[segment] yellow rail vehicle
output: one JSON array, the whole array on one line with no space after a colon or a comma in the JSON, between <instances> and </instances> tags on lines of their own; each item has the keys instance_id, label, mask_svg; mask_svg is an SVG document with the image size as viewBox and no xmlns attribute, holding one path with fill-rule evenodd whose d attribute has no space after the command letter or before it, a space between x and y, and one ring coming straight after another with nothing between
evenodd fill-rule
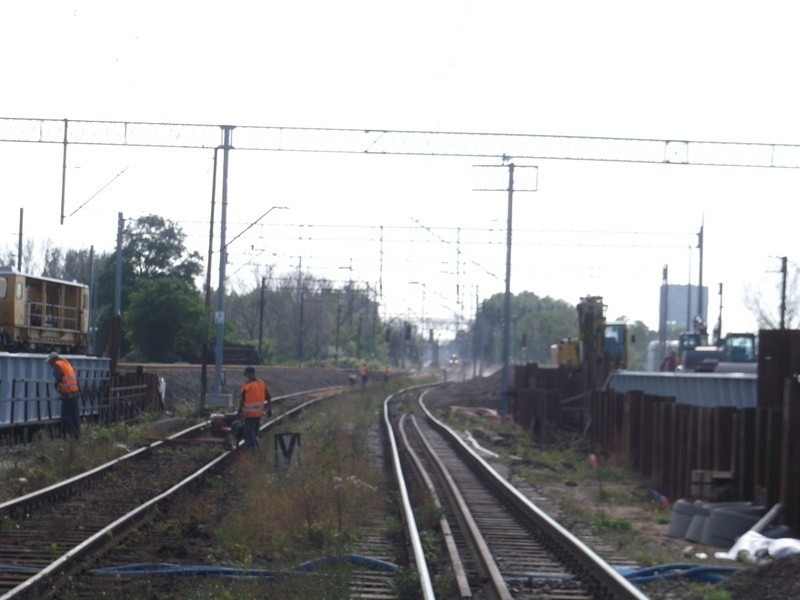
<instances>
[{"instance_id":1,"label":"yellow rail vehicle","mask_svg":"<svg viewBox=\"0 0 800 600\"><path fill-rule=\"evenodd\" d=\"M85 353L88 346L89 330L89 287L83 284L46 277L39 277L21 273L10 267L0 267L0 349L5 351L26 352L44 352L55 351L78 354Z\"/></svg>"}]
</instances>

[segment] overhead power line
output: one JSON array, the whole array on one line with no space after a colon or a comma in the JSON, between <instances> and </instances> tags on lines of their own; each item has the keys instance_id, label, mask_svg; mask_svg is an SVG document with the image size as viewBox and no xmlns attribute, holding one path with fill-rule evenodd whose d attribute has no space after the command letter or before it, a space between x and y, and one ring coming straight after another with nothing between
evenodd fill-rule
<instances>
[{"instance_id":1,"label":"overhead power line","mask_svg":"<svg viewBox=\"0 0 800 600\"><path fill-rule=\"evenodd\" d=\"M800 168L800 145L764 143L552 135L496 133L324 128L240 125L236 126L112 121L0 118L0 141L92 145L200 149L215 149L223 146L223 135L226 130L229 149L245 150L415 156L469 157L594 161L663 164L772 168Z\"/></svg>"}]
</instances>

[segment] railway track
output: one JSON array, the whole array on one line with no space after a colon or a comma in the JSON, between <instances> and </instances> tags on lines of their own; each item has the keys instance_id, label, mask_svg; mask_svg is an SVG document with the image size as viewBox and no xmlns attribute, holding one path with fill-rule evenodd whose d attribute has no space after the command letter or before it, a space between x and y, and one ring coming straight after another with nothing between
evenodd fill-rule
<instances>
[{"instance_id":1,"label":"railway track","mask_svg":"<svg viewBox=\"0 0 800 600\"><path fill-rule=\"evenodd\" d=\"M417 497L431 497L447 516L439 530L448 549L448 560L441 564L421 567L421 580L446 573L456 588L452 597L469 598L546 598L593 599L642 599L647 598L585 545L512 487L445 425L434 418L422 402L412 408L408 402L420 394L416 391L400 395L391 406L391 422L403 454L409 486L419 486L422 481L425 491Z\"/></svg>"},{"instance_id":2,"label":"railway track","mask_svg":"<svg viewBox=\"0 0 800 600\"><path fill-rule=\"evenodd\" d=\"M602 599L607 600L646 598L582 543L558 525L465 446L442 424L435 421L418 399L425 385L390 396L384 403L384 439L374 434L365 448L375 470L386 471L388 465L399 474L396 490L387 482L385 506L357 531L349 555L354 561L346 581L350 597L392 600L400 597L400 579L411 580L417 597ZM131 565L150 565L172 551L177 539L207 548L204 530L174 517L154 518L154 514L177 512L195 496L206 495L205 505L226 511L233 503L222 487L203 483L213 476L223 480L235 467L230 460L253 458L208 441L209 422L183 431L72 480L0 505L3 532L0 536L0 599L54 597L65 598L172 598L179 586L189 586L188 578L161 571L149 578L130 572ZM276 398L275 417L262 426L262 431L342 389L337 387ZM438 530L447 550L445 559L430 560L430 531L420 532L416 516L428 501L433 503L439 518ZM386 522L399 515L406 528L403 536L388 537ZM260 571L252 577L274 576ZM352 399L363 404L363 394Z\"/></svg>"},{"instance_id":3,"label":"railway track","mask_svg":"<svg viewBox=\"0 0 800 600\"><path fill-rule=\"evenodd\" d=\"M235 454L227 447L224 439L209 439L210 421L193 426L63 482L0 504L0 598L39 598L54 594L67 580L81 577L81 561L101 550L150 517L155 509L162 506L173 497L227 464ZM338 394L343 388L334 387L275 397L275 416L261 426L264 431L283 419L296 415L315 402Z\"/></svg>"}]
</instances>

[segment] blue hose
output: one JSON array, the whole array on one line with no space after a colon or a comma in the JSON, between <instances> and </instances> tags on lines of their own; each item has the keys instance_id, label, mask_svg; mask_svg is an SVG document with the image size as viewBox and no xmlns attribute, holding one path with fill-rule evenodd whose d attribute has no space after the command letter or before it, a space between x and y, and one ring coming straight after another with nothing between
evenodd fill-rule
<instances>
[{"instance_id":1,"label":"blue hose","mask_svg":"<svg viewBox=\"0 0 800 600\"><path fill-rule=\"evenodd\" d=\"M355 554L347 554L346 555L318 558L302 563L294 569L298 571L303 571L312 570L317 566L321 566L344 563L348 563L369 568L373 570L386 571L396 571L400 568L395 564L380 560Z\"/></svg>"},{"instance_id":2,"label":"blue hose","mask_svg":"<svg viewBox=\"0 0 800 600\"><path fill-rule=\"evenodd\" d=\"M644 568L636 570L621 569L617 570L632 583L646 583L659 580L682 578L708 583L716 583L722 581L729 575L737 571L739 567L727 567L691 564L673 563Z\"/></svg>"}]
</instances>

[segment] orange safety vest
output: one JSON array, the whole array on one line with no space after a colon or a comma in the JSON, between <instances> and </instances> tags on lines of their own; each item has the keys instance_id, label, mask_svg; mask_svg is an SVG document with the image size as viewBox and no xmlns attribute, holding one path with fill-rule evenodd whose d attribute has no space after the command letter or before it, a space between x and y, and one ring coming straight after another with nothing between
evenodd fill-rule
<instances>
[{"instance_id":1,"label":"orange safety vest","mask_svg":"<svg viewBox=\"0 0 800 600\"><path fill-rule=\"evenodd\" d=\"M245 418L259 418L263 416L264 408L265 403L269 400L269 393L265 382L259 379L245 382L242 387L242 402L241 406L242 414Z\"/></svg>"},{"instance_id":2,"label":"orange safety vest","mask_svg":"<svg viewBox=\"0 0 800 600\"><path fill-rule=\"evenodd\" d=\"M70 363L66 359L59 358L53 362L60 369L62 376L56 387L57 391L62 395L70 395L77 394L79 391L77 380L74 370Z\"/></svg>"}]
</instances>

